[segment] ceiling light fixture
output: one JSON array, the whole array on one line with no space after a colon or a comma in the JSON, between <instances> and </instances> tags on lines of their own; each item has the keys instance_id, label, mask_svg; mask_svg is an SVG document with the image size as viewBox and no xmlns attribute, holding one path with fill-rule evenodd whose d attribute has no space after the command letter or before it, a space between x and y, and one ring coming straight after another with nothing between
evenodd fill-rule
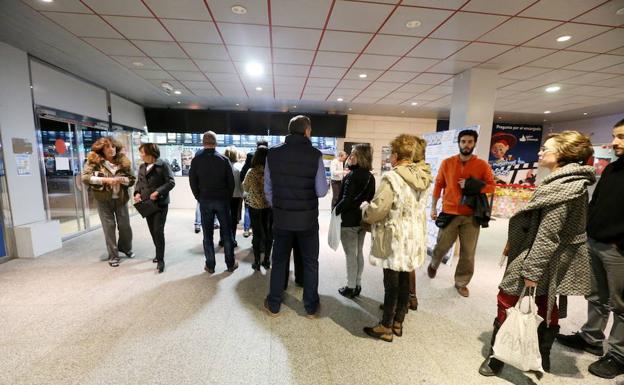
<instances>
[{"instance_id":1,"label":"ceiling light fixture","mask_svg":"<svg viewBox=\"0 0 624 385\"><path fill-rule=\"evenodd\" d=\"M349 111L352 111L352 108L348 108Z\"/></svg>"},{"instance_id":2,"label":"ceiling light fixture","mask_svg":"<svg viewBox=\"0 0 624 385\"><path fill-rule=\"evenodd\" d=\"M174 94L179 95L182 93L180 90L176 90L175 89Z\"/></svg>"},{"instance_id":3,"label":"ceiling light fixture","mask_svg":"<svg viewBox=\"0 0 624 385\"><path fill-rule=\"evenodd\" d=\"M240 104L238 103L236 103L236 106L240 106Z\"/></svg>"},{"instance_id":4,"label":"ceiling light fixture","mask_svg":"<svg viewBox=\"0 0 624 385\"><path fill-rule=\"evenodd\" d=\"M559 37L555 40L558 42L565 42L570 40L571 38L571 36L569 35L564 35Z\"/></svg>"},{"instance_id":5,"label":"ceiling light fixture","mask_svg":"<svg viewBox=\"0 0 624 385\"><path fill-rule=\"evenodd\" d=\"M294 104L292 108L297 108L296 104L295 106Z\"/></svg>"},{"instance_id":6,"label":"ceiling light fixture","mask_svg":"<svg viewBox=\"0 0 624 385\"><path fill-rule=\"evenodd\" d=\"M367 78L367 74L363 73L362 73L358 75L360 79L361 78L363 79L366 78Z\"/></svg>"},{"instance_id":7,"label":"ceiling light fixture","mask_svg":"<svg viewBox=\"0 0 624 385\"><path fill-rule=\"evenodd\" d=\"M545 112L544 110L544 114L549 114L552 112L550 110L546 110Z\"/></svg>"},{"instance_id":8,"label":"ceiling light fixture","mask_svg":"<svg viewBox=\"0 0 624 385\"><path fill-rule=\"evenodd\" d=\"M338 102L342 102L344 99L340 97L338 98L337 99Z\"/></svg>"},{"instance_id":9,"label":"ceiling light fixture","mask_svg":"<svg viewBox=\"0 0 624 385\"><path fill-rule=\"evenodd\" d=\"M181 104L181 101L177 101L177 104Z\"/></svg>"},{"instance_id":10,"label":"ceiling light fixture","mask_svg":"<svg viewBox=\"0 0 624 385\"><path fill-rule=\"evenodd\" d=\"M243 6L239 5L235 5L231 7L231 11L235 14L240 15L246 14L247 13L247 9Z\"/></svg>"},{"instance_id":11,"label":"ceiling light fixture","mask_svg":"<svg viewBox=\"0 0 624 385\"><path fill-rule=\"evenodd\" d=\"M246 64L245 69L247 74L250 76L254 77L258 77L264 74L264 68L262 64L258 62L253 61Z\"/></svg>"},{"instance_id":12,"label":"ceiling light fixture","mask_svg":"<svg viewBox=\"0 0 624 385\"><path fill-rule=\"evenodd\" d=\"M405 26L408 28L412 29L420 27L422 24L422 22L418 20L411 20L407 22L406 22Z\"/></svg>"},{"instance_id":13,"label":"ceiling light fixture","mask_svg":"<svg viewBox=\"0 0 624 385\"><path fill-rule=\"evenodd\" d=\"M259 86L254 89L257 91L262 91L263 89L263 88Z\"/></svg>"},{"instance_id":14,"label":"ceiling light fixture","mask_svg":"<svg viewBox=\"0 0 624 385\"><path fill-rule=\"evenodd\" d=\"M414 106L418 105L418 103L416 102L411 102L411 105Z\"/></svg>"},{"instance_id":15,"label":"ceiling light fixture","mask_svg":"<svg viewBox=\"0 0 624 385\"><path fill-rule=\"evenodd\" d=\"M403 110L402 109L401 114L404 114L406 112Z\"/></svg>"},{"instance_id":16,"label":"ceiling light fixture","mask_svg":"<svg viewBox=\"0 0 624 385\"><path fill-rule=\"evenodd\" d=\"M550 86L545 89L545 91L548 93L553 93L557 92L562 88L559 86Z\"/></svg>"},{"instance_id":17,"label":"ceiling light fixture","mask_svg":"<svg viewBox=\"0 0 624 385\"><path fill-rule=\"evenodd\" d=\"M136 61L136 62L131 63L135 66L139 67L143 67L145 65L141 62Z\"/></svg>"},{"instance_id":18,"label":"ceiling light fixture","mask_svg":"<svg viewBox=\"0 0 624 385\"><path fill-rule=\"evenodd\" d=\"M585 116L589 114L586 112L583 113L584 117Z\"/></svg>"},{"instance_id":19,"label":"ceiling light fixture","mask_svg":"<svg viewBox=\"0 0 624 385\"><path fill-rule=\"evenodd\" d=\"M616 13L616 15L620 16L624 15L624 8L622 8L618 9L615 13Z\"/></svg>"},{"instance_id":20,"label":"ceiling light fixture","mask_svg":"<svg viewBox=\"0 0 624 385\"><path fill-rule=\"evenodd\" d=\"M47 3L51 3L54 1L52 0L41 0L42 2Z\"/></svg>"}]
</instances>

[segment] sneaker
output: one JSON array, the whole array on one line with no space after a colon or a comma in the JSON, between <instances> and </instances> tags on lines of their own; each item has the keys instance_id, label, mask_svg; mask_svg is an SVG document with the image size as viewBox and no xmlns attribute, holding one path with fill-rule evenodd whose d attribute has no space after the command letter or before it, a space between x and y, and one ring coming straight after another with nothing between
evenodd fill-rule
<instances>
[{"instance_id":1,"label":"sneaker","mask_svg":"<svg viewBox=\"0 0 624 385\"><path fill-rule=\"evenodd\" d=\"M597 361L589 365L588 369L590 373L601 378L612 379L619 375L624 374L624 363L620 362L611 354L607 353L606 355L602 357Z\"/></svg>"},{"instance_id":2,"label":"sneaker","mask_svg":"<svg viewBox=\"0 0 624 385\"><path fill-rule=\"evenodd\" d=\"M355 290L354 288L350 288L347 286L346 286L338 289L339 294L347 298L353 299L355 296Z\"/></svg>"},{"instance_id":3,"label":"sneaker","mask_svg":"<svg viewBox=\"0 0 624 385\"><path fill-rule=\"evenodd\" d=\"M215 269L210 267L207 265L204 266L204 271L208 272L210 274L214 274L215 270Z\"/></svg>"},{"instance_id":4,"label":"sneaker","mask_svg":"<svg viewBox=\"0 0 624 385\"><path fill-rule=\"evenodd\" d=\"M131 251L130 251L126 253L124 253L127 257L128 258L133 258L135 257L135 253Z\"/></svg>"},{"instance_id":5,"label":"sneaker","mask_svg":"<svg viewBox=\"0 0 624 385\"><path fill-rule=\"evenodd\" d=\"M235 271L239 266L239 265L236 261L232 266L227 268L227 271L231 273Z\"/></svg>"},{"instance_id":6,"label":"sneaker","mask_svg":"<svg viewBox=\"0 0 624 385\"><path fill-rule=\"evenodd\" d=\"M274 318L279 317L280 313L278 312L272 312L269 307L268 304L267 300L265 299L264 301L263 308L265 311L269 316Z\"/></svg>"},{"instance_id":7,"label":"sneaker","mask_svg":"<svg viewBox=\"0 0 624 385\"><path fill-rule=\"evenodd\" d=\"M271 264L270 260L266 259L262 262L262 266L267 270L269 270L271 266Z\"/></svg>"},{"instance_id":8,"label":"sneaker","mask_svg":"<svg viewBox=\"0 0 624 385\"><path fill-rule=\"evenodd\" d=\"M570 348L578 350L582 350L594 355L599 356L603 356L603 350L602 346L599 347L591 345L584 340L581 336L579 332L571 335L556 334L556 339L559 343Z\"/></svg>"},{"instance_id":9,"label":"sneaker","mask_svg":"<svg viewBox=\"0 0 624 385\"><path fill-rule=\"evenodd\" d=\"M250 231L248 230L244 230L243 235L246 239L247 238L250 236Z\"/></svg>"},{"instance_id":10,"label":"sneaker","mask_svg":"<svg viewBox=\"0 0 624 385\"><path fill-rule=\"evenodd\" d=\"M197 225L195 225L194 230L194 231L196 234L200 232L201 230L201 226Z\"/></svg>"}]
</instances>

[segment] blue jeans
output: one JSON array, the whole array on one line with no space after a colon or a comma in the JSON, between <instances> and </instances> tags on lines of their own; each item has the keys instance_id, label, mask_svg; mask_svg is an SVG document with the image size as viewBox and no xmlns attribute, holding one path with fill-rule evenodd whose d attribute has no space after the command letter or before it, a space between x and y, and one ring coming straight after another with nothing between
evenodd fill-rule
<instances>
[{"instance_id":1,"label":"blue jeans","mask_svg":"<svg viewBox=\"0 0 624 385\"><path fill-rule=\"evenodd\" d=\"M273 228L273 236L272 267L270 281L270 291L267 297L268 308L273 312L278 312L283 299L283 292L287 277L284 273L289 265L291 252L295 243L299 246L303 264L303 281L304 285L303 300L305 309L308 314L312 314L316 313L319 303L318 288L318 273L319 235L318 229L303 231L290 231Z\"/></svg>"},{"instance_id":2,"label":"blue jeans","mask_svg":"<svg viewBox=\"0 0 624 385\"><path fill-rule=\"evenodd\" d=\"M194 225L197 226L201 226L202 222L201 219L201 215L200 206L199 202L197 202L195 214L195 220ZM214 223L217 224L218 224L217 218L215 215Z\"/></svg>"},{"instance_id":3,"label":"blue jeans","mask_svg":"<svg viewBox=\"0 0 624 385\"><path fill-rule=\"evenodd\" d=\"M203 200L198 203L200 203L201 219L203 235L203 244L207 267L214 269L216 264L215 257L214 243L213 239L214 227L213 225L215 216L218 218L220 225L220 236L224 246L225 261L228 268L232 268L235 262L234 257L233 237L232 236L231 227L230 200Z\"/></svg>"},{"instance_id":4,"label":"blue jeans","mask_svg":"<svg viewBox=\"0 0 624 385\"><path fill-rule=\"evenodd\" d=\"M250 215L249 206L246 204L244 204L244 216L243 227L244 231L248 231L249 230L251 226L251 222Z\"/></svg>"}]
</instances>

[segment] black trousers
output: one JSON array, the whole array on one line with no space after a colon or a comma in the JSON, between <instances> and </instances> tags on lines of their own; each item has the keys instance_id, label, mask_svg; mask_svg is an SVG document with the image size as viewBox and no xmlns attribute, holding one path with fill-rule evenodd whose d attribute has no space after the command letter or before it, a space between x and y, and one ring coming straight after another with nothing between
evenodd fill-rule
<instances>
[{"instance_id":1,"label":"black trousers","mask_svg":"<svg viewBox=\"0 0 624 385\"><path fill-rule=\"evenodd\" d=\"M249 206L249 210L252 232L253 232L252 241L252 245L255 263L259 263L262 250L265 254L264 260L270 260L272 246L273 242L272 227L272 211L270 208L258 209Z\"/></svg>"},{"instance_id":2,"label":"black trousers","mask_svg":"<svg viewBox=\"0 0 624 385\"><path fill-rule=\"evenodd\" d=\"M304 284L304 268L302 256L299 245L297 242L293 243L292 251L294 267L294 271L295 283L301 286L305 285ZM290 271L290 258L285 266L285 278L284 291L288 288L289 275Z\"/></svg>"},{"instance_id":3,"label":"black trousers","mask_svg":"<svg viewBox=\"0 0 624 385\"><path fill-rule=\"evenodd\" d=\"M237 230L237 226L240 220L242 202L242 198L235 197L230 200L231 221L231 225L232 233L233 240L235 240L236 230Z\"/></svg>"},{"instance_id":4,"label":"black trousers","mask_svg":"<svg viewBox=\"0 0 624 385\"><path fill-rule=\"evenodd\" d=\"M385 291L382 324L386 327L392 327L392 321L403 322L407 312L409 297L409 272L401 272L388 269L383 269L384 279L383 277Z\"/></svg>"},{"instance_id":5,"label":"black trousers","mask_svg":"<svg viewBox=\"0 0 624 385\"><path fill-rule=\"evenodd\" d=\"M168 211L168 206L164 206L157 212L145 218L146 219L148 226L156 251L156 259L159 261L164 261L164 254L165 244L164 229L167 215Z\"/></svg>"}]
</instances>

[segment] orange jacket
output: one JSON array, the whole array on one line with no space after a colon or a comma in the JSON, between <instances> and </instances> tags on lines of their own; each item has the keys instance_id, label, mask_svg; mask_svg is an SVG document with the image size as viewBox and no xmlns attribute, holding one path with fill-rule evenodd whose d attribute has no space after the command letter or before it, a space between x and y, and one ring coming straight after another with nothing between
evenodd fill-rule
<instances>
[{"instance_id":1,"label":"orange jacket","mask_svg":"<svg viewBox=\"0 0 624 385\"><path fill-rule=\"evenodd\" d=\"M481 190L482 193L493 193L495 189L495 183L493 173L488 163L474 155L465 163L460 160L460 156L456 155L442 161L437 175L433 194L434 198L439 198L444 189L442 211L449 214L473 216L473 211L470 207L461 204L462 194L462 190L459 184L459 179L468 179L472 177L483 181L487 184Z\"/></svg>"}]
</instances>

